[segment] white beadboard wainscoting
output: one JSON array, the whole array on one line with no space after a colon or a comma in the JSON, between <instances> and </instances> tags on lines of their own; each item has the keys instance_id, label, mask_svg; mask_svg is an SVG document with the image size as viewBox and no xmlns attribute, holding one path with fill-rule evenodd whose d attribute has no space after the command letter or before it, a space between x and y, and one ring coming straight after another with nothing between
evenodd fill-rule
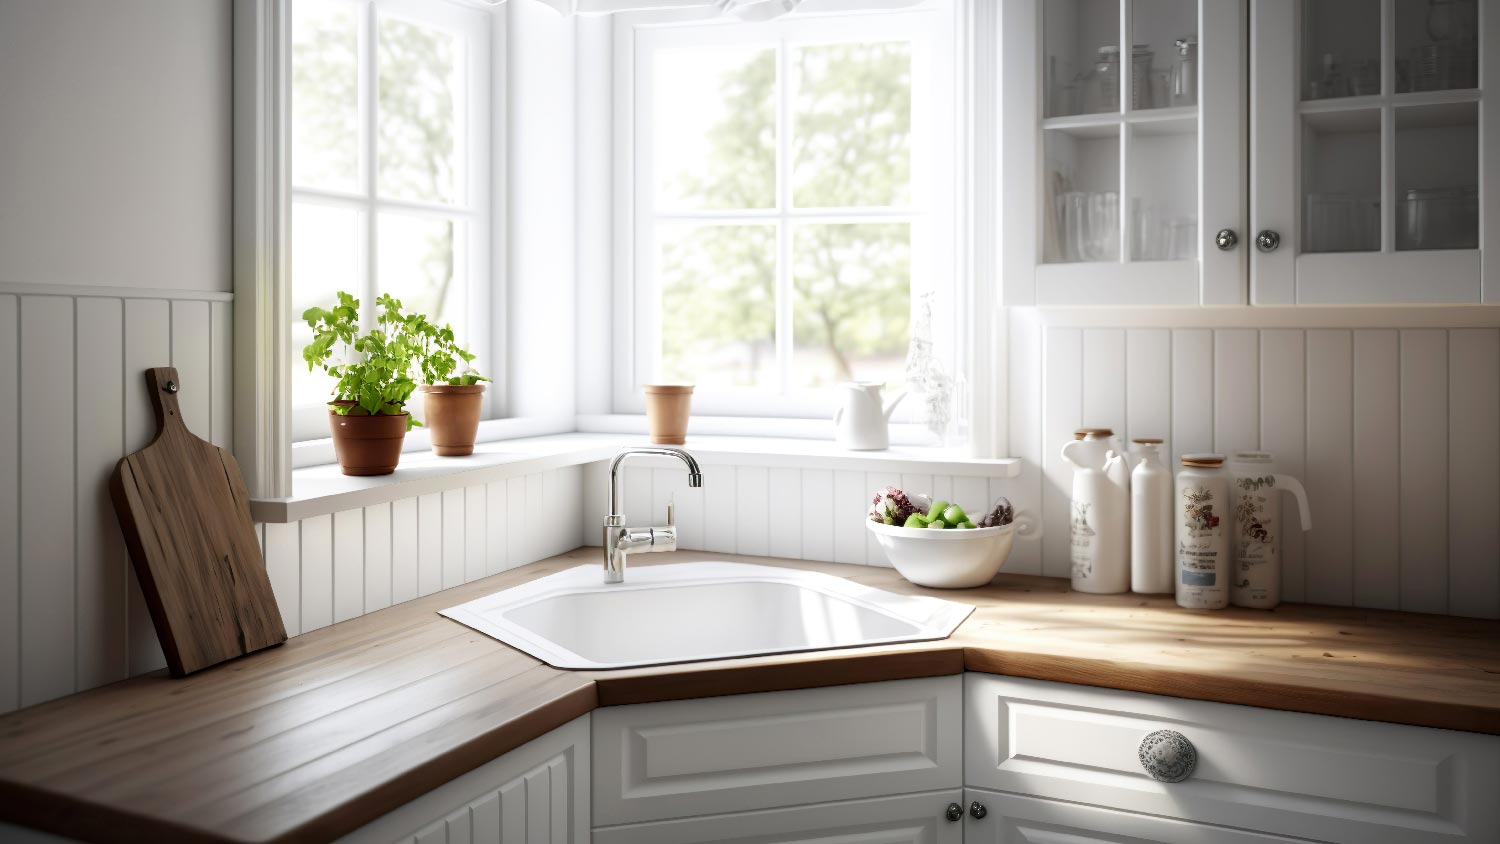
<instances>
[{"instance_id":1,"label":"white beadboard wainscoting","mask_svg":"<svg viewBox=\"0 0 1500 844\"><path fill-rule=\"evenodd\" d=\"M118 459L147 445L157 430L142 371L153 366L175 365L183 383L179 398L185 422L197 434L227 448L231 440L230 369L230 295L207 292L7 285L0 288L0 406L16 413L12 424L0 437L0 692L0 711L12 710L164 666L164 660L124 547L106 485Z\"/></svg>"},{"instance_id":2,"label":"white beadboard wainscoting","mask_svg":"<svg viewBox=\"0 0 1500 844\"><path fill-rule=\"evenodd\" d=\"M307 518L297 522L259 524L267 568L288 635L294 636L571 550L581 545L577 517L582 471L577 465Z\"/></svg>"},{"instance_id":3,"label":"white beadboard wainscoting","mask_svg":"<svg viewBox=\"0 0 1500 844\"><path fill-rule=\"evenodd\" d=\"M1183 452L1262 448L1275 454L1280 471L1299 477L1308 491L1314 528L1305 534L1289 528L1284 537L1285 600L1493 618L1500 617L1500 335L1498 309L1238 309L1176 311L1014 309L1009 319L1012 381L1010 420L1012 449L1027 460L1017 504L1040 501L1044 526L1042 570L1053 577L1069 575L1067 504L1072 472L1057 453L1078 426L1112 427L1122 438L1163 437L1176 467Z\"/></svg>"},{"instance_id":4,"label":"white beadboard wainscoting","mask_svg":"<svg viewBox=\"0 0 1500 844\"><path fill-rule=\"evenodd\" d=\"M701 459L703 487L689 488L684 466L669 458L644 460L621 468L621 508L632 526L662 525L668 502L674 502L680 549L883 566L890 564L863 522L876 490L891 484L909 492L928 492L935 497L958 502L970 511L981 511L1001 495L1007 496L1020 507L1021 478L992 477L989 470L977 467L973 475L888 473L822 468L801 468L740 464L729 460ZM584 523L580 544L601 545L603 516L607 513L608 467L603 461L583 466ZM1017 540L1005 571L1041 574L1039 542ZM685 448L692 450L691 436Z\"/></svg>"}]
</instances>

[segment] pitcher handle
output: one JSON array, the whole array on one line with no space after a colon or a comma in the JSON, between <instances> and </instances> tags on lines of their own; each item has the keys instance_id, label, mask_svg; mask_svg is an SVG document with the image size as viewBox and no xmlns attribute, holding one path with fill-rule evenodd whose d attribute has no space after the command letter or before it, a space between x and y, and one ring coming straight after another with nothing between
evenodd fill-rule
<instances>
[{"instance_id":1,"label":"pitcher handle","mask_svg":"<svg viewBox=\"0 0 1500 844\"><path fill-rule=\"evenodd\" d=\"M1307 495L1304 488L1296 478L1287 475L1275 474L1273 478L1277 487L1292 494L1297 500L1301 525L1304 531L1310 530L1311 526L1310 512Z\"/></svg>"},{"instance_id":2,"label":"pitcher handle","mask_svg":"<svg viewBox=\"0 0 1500 844\"><path fill-rule=\"evenodd\" d=\"M1076 468L1085 468L1072 458L1069 453L1070 449L1078 446L1081 440L1070 440L1065 442L1060 451L1061 457L1068 463L1072 465Z\"/></svg>"}]
</instances>

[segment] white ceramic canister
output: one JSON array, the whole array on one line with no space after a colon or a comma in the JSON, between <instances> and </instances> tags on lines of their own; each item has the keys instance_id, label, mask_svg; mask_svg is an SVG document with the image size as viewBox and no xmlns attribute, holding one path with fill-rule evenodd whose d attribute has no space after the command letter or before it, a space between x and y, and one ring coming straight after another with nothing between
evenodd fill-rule
<instances>
[{"instance_id":1,"label":"white ceramic canister","mask_svg":"<svg viewBox=\"0 0 1500 844\"><path fill-rule=\"evenodd\" d=\"M1174 565L1172 518L1173 478L1163 459L1161 439L1135 439L1137 462L1131 474L1131 592L1157 594L1174 592Z\"/></svg>"},{"instance_id":2,"label":"white ceramic canister","mask_svg":"<svg viewBox=\"0 0 1500 844\"><path fill-rule=\"evenodd\" d=\"M1291 493L1298 501L1301 528L1310 530L1310 512L1305 490L1297 479L1277 472L1272 455L1262 451L1240 451L1233 454L1229 462L1234 500L1233 562L1231 600L1235 606L1264 609L1275 608L1280 602L1282 570L1282 539L1287 526L1282 519L1281 493Z\"/></svg>"},{"instance_id":3,"label":"white ceramic canister","mask_svg":"<svg viewBox=\"0 0 1500 844\"><path fill-rule=\"evenodd\" d=\"M1130 588L1129 487L1129 467L1124 455L1112 447L1116 442L1110 429L1091 429L1075 431L1075 439L1063 445L1062 458L1075 467L1072 489L1070 528L1073 590L1090 593L1121 593Z\"/></svg>"},{"instance_id":4,"label":"white ceramic canister","mask_svg":"<svg viewBox=\"0 0 1500 844\"><path fill-rule=\"evenodd\" d=\"M1231 487L1228 470L1224 466L1224 456L1219 454L1185 454L1175 483L1176 581L1176 602L1184 608L1217 609L1228 606L1231 565L1230 525Z\"/></svg>"}]
</instances>

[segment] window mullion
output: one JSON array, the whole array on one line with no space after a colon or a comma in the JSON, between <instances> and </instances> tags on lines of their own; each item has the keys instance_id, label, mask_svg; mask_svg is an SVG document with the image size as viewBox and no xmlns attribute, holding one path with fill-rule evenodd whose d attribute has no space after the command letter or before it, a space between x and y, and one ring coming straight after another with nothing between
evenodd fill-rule
<instances>
[{"instance_id":1,"label":"window mullion","mask_svg":"<svg viewBox=\"0 0 1500 844\"><path fill-rule=\"evenodd\" d=\"M776 49L777 71L776 100L776 171L777 239L778 252L775 275L776 351L779 392L784 395L790 391L793 342L792 230L790 212L792 206L790 170L791 130L791 84L788 42L783 38L778 41Z\"/></svg>"},{"instance_id":2,"label":"window mullion","mask_svg":"<svg viewBox=\"0 0 1500 844\"><path fill-rule=\"evenodd\" d=\"M362 187L366 200L364 211L363 243L360 253L360 274L363 304L361 320L365 330L375 326L375 303L377 287L376 270L378 223L375 205L377 176L377 104L378 88L376 7L373 0L366 0L360 22L359 54L360 72L359 92L361 123L363 131L361 165Z\"/></svg>"}]
</instances>

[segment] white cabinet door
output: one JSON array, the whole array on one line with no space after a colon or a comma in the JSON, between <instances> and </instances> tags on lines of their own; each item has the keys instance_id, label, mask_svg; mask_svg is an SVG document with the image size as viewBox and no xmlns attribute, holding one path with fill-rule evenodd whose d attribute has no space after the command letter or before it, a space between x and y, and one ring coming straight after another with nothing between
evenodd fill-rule
<instances>
[{"instance_id":1,"label":"white cabinet door","mask_svg":"<svg viewBox=\"0 0 1500 844\"><path fill-rule=\"evenodd\" d=\"M577 844L590 841L590 716L585 715L490 762L393 811L341 839L342 844Z\"/></svg>"},{"instance_id":2,"label":"white cabinet door","mask_svg":"<svg viewBox=\"0 0 1500 844\"><path fill-rule=\"evenodd\" d=\"M1500 737L1254 708L1089 687L970 673L966 675L965 783L970 786L1344 844L1446 844L1500 841L1500 807L1494 798L1500 786ZM1145 771L1139 755L1143 737L1158 730L1176 731L1196 749L1196 769L1184 782L1158 782Z\"/></svg>"},{"instance_id":3,"label":"white cabinet door","mask_svg":"<svg viewBox=\"0 0 1500 844\"><path fill-rule=\"evenodd\" d=\"M1324 303L1455 303L1500 301L1500 216L1497 212L1500 147L1491 140L1500 130L1500 111L1484 103L1500 86L1500 6L1478 0L1388 0L1379 4L1361 0L1253 0L1251 28L1252 93L1251 234L1252 301L1257 304ZM1254 243L1261 231L1276 242Z\"/></svg>"},{"instance_id":4,"label":"white cabinet door","mask_svg":"<svg viewBox=\"0 0 1500 844\"><path fill-rule=\"evenodd\" d=\"M965 844L1293 844L1304 840L1197 824L1179 820L1011 795L978 789L965 789L965 807L977 803L985 808L984 818L965 817Z\"/></svg>"},{"instance_id":5,"label":"white cabinet door","mask_svg":"<svg viewBox=\"0 0 1500 844\"><path fill-rule=\"evenodd\" d=\"M962 783L962 677L951 676L602 708L593 714L594 819L601 826L788 806L959 787Z\"/></svg>"},{"instance_id":6,"label":"white cabinet door","mask_svg":"<svg viewBox=\"0 0 1500 844\"><path fill-rule=\"evenodd\" d=\"M803 806L794 808L756 811L598 829L594 831L593 844L810 844L961 844L964 840L964 822L947 820L947 806L960 802L964 794L957 788L943 791Z\"/></svg>"},{"instance_id":7,"label":"white cabinet door","mask_svg":"<svg viewBox=\"0 0 1500 844\"><path fill-rule=\"evenodd\" d=\"M1006 305L1151 305L1236 304L1246 302L1245 190L1246 168L1245 0L1006 0L1000 6L1002 192L1000 221ZM1234 232L1236 242L1220 250L1215 238L1220 229Z\"/></svg>"}]
</instances>

